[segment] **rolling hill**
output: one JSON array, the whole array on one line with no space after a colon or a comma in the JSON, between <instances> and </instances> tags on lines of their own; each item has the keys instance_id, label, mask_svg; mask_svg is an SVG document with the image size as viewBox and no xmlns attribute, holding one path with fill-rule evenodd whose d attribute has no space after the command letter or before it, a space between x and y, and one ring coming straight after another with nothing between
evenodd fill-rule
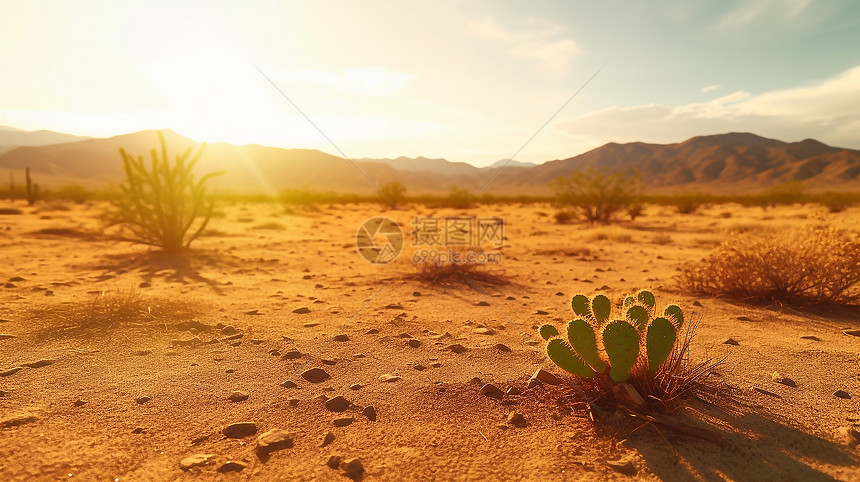
<instances>
[{"instance_id":1,"label":"rolling hill","mask_svg":"<svg viewBox=\"0 0 860 482\"><path fill-rule=\"evenodd\" d=\"M274 193L282 189L308 187L315 190L370 194L373 189L368 179L377 185L396 180L405 184L411 193L444 193L454 186L475 190L492 178L486 192L498 194L549 194L548 182L575 170L590 167L603 167L613 171L639 172L650 190L704 189L717 192L756 189L791 180L802 180L823 189L860 185L860 151L829 146L812 139L795 142L784 142L747 133L730 133L696 137L674 144L610 143L580 155L533 166L510 165L504 168L492 167L478 168L467 164L427 158L361 159L354 162L316 150L275 148L255 145L238 146L222 143L209 144L197 168L200 173L225 170L228 174L214 179L214 187L230 191ZM54 184L76 182L91 186L118 183L124 178L119 148L149 159L149 152L158 143L156 131L143 131L109 138L96 138L46 145L18 147L0 155L0 169L22 170L29 166L36 177L40 176ZM190 146L198 150L199 144L168 130L163 130L171 157Z\"/></svg>"}]
</instances>

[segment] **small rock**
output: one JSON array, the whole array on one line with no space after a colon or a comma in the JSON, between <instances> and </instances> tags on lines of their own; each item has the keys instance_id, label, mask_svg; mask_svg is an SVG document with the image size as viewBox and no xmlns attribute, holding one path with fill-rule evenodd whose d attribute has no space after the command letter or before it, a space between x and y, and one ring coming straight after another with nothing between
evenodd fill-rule
<instances>
[{"instance_id":1,"label":"small rock","mask_svg":"<svg viewBox=\"0 0 860 482\"><path fill-rule=\"evenodd\" d=\"M320 447L324 447L332 443L335 439L335 435L330 431L328 431L324 436L322 441L320 445Z\"/></svg>"},{"instance_id":2,"label":"small rock","mask_svg":"<svg viewBox=\"0 0 860 482\"><path fill-rule=\"evenodd\" d=\"M796 387L796 382L790 378L784 376L778 372L774 372L772 375L772 381L791 387Z\"/></svg>"},{"instance_id":3,"label":"small rock","mask_svg":"<svg viewBox=\"0 0 860 482\"><path fill-rule=\"evenodd\" d=\"M282 359L287 360L297 359L302 357L302 353L300 351L293 349L294 350L290 350L283 354Z\"/></svg>"},{"instance_id":4,"label":"small rock","mask_svg":"<svg viewBox=\"0 0 860 482\"><path fill-rule=\"evenodd\" d=\"M395 382L401 380L401 377L391 374L385 373L387 374L384 374L379 376L379 380L383 382Z\"/></svg>"},{"instance_id":5,"label":"small rock","mask_svg":"<svg viewBox=\"0 0 860 482\"><path fill-rule=\"evenodd\" d=\"M635 476L637 472L635 467L630 460L609 460L605 462L615 470L621 473L626 475Z\"/></svg>"},{"instance_id":6,"label":"small rock","mask_svg":"<svg viewBox=\"0 0 860 482\"><path fill-rule=\"evenodd\" d=\"M416 297L420 297L421 295L421 293L417 291L414 291L412 294L412 296Z\"/></svg>"},{"instance_id":7,"label":"small rock","mask_svg":"<svg viewBox=\"0 0 860 482\"><path fill-rule=\"evenodd\" d=\"M138 350L133 352L133 355L138 356L144 356L148 355L152 353L152 350L148 349L141 349L143 350Z\"/></svg>"},{"instance_id":8,"label":"small rock","mask_svg":"<svg viewBox=\"0 0 860 482\"><path fill-rule=\"evenodd\" d=\"M541 368L534 373L531 377L532 378L551 385L557 385L561 384L561 380L555 375Z\"/></svg>"},{"instance_id":9,"label":"small rock","mask_svg":"<svg viewBox=\"0 0 860 482\"><path fill-rule=\"evenodd\" d=\"M305 307L301 307L292 311L293 313L298 314L306 314L311 312L311 310L309 308Z\"/></svg>"},{"instance_id":10,"label":"small rock","mask_svg":"<svg viewBox=\"0 0 860 482\"><path fill-rule=\"evenodd\" d=\"M410 347L415 348L417 348L421 346L421 342L419 340L412 338L414 339L409 339L406 344Z\"/></svg>"},{"instance_id":11,"label":"small rock","mask_svg":"<svg viewBox=\"0 0 860 482\"><path fill-rule=\"evenodd\" d=\"M320 368L317 367L306 370L300 374L301 376L308 381L312 383L320 383L330 378L330 375L324 370Z\"/></svg>"},{"instance_id":12,"label":"small rock","mask_svg":"<svg viewBox=\"0 0 860 482\"><path fill-rule=\"evenodd\" d=\"M506 392L506 394L512 396L521 395L522 391L515 387L510 387Z\"/></svg>"},{"instance_id":13,"label":"small rock","mask_svg":"<svg viewBox=\"0 0 860 482\"><path fill-rule=\"evenodd\" d=\"M331 455L328 459L326 463L326 465L333 469L338 469L340 465L341 459L341 457L336 455Z\"/></svg>"},{"instance_id":14,"label":"small rock","mask_svg":"<svg viewBox=\"0 0 860 482\"><path fill-rule=\"evenodd\" d=\"M202 340L198 337L193 337L188 339L175 339L171 340L171 346L193 346L201 344Z\"/></svg>"},{"instance_id":15,"label":"small rock","mask_svg":"<svg viewBox=\"0 0 860 482\"><path fill-rule=\"evenodd\" d=\"M496 386L490 383L486 383L480 388L479 392L483 395L488 396L486 397L501 399L503 395L502 391Z\"/></svg>"},{"instance_id":16,"label":"small rock","mask_svg":"<svg viewBox=\"0 0 860 482\"><path fill-rule=\"evenodd\" d=\"M500 343L499 343L495 345L494 344L494 348L502 352L511 352L512 350L510 347L504 344Z\"/></svg>"},{"instance_id":17,"label":"small rock","mask_svg":"<svg viewBox=\"0 0 860 482\"><path fill-rule=\"evenodd\" d=\"M851 398L850 394L846 391L840 389L833 392L833 396L843 399L849 399Z\"/></svg>"},{"instance_id":18,"label":"small rock","mask_svg":"<svg viewBox=\"0 0 860 482\"><path fill-rule=\"evenodd\" d=\"M354 422L354 418L352 417L344 417L333 420L333 425L337 427L342 427L347 426Z\"/></svg>"},{"instance_id":19,"label":"small rock","mask_svg":"<svg viewBox=\"0 0 860 482\"><path fill-rule=\"evenodd\" d=\"M290 380L285 380L281 385L282 387L289 388L295 388L298 386L294 381Z\"/></svg>"},{"instance_id":20,"label":"small rock","mask_svg":"<svg viewBox=\"0 0 860 482\"><path fill-rule=\"evenodd\" d=\"M346 399L340 395L329 399L325 402L325 406L329 411L336 412L342 412L348 409L353 404Z\"/></svg>"},{"instance_id":21,"label":"small rock","mask_svg":"<svg viewBox=\"0 0 860 482\"><path fill-rule=\"evenodd\" d=\"M330 365L334 365L337 363L335 359L322 359L320 360L323 364Z\"/></svg>"},{"instance_id":22,"label":"small rock","mask_svg":"<svg viewBox=\"0 0 860 482\"><path fill-rule=\"evenodd\" d=\"M147 396L141 396L135 399L136 403L141 404L141 405L151 401L151 397Z\"/></svg>"},{"instance_id":23,"label":"small rock","mask_svg":"<svg viewBox=\"0 0 860 482\"><path fill-rule=\"evenodd\" d=\"M527 384L527 388L530 389L540 385L542 383L539 379L532 378L528 380Z\"/></svg>"},{"instance_id":24,"label":"small rock","mask_svg":"<svg viewBox=\"0 0 860 482\"><path fill-rule=\"evenodd\" d=\"M843 334L851 336L860 337L860 330L843 330Z\"/></svg>"},{"instance_id":25,"label":"small rock","mask_svg":"<svg viewBox=\"0 0 860 482\"><path fill-rule=\"evenodd\" d=\"M800 337L802 339L810 340L815 341L822 341L817 336L811 335L805 335Z\"/></svg>"},{"instance_id":26,"label":"small rock","mask_svg":"<svg viewBox=\"0 0 860 482\"><path fill-rule=\"evenodd\" d=\"M179 465L182 470L187 471L195 467L208 465L211 458L214 457L214 454L195 454L190 456L186 457L179 462Z\"/></svg>"},{"instance_id":27,"label":"small rock","mask_svg":"<svg viewBox=\"0 0 860 482\"><path fill-rule=\"evenodd\" d=\"M257 425L253 422L237 422L229 425L222 430L223 435L229 438L242 438L253 435L257 433Z\"/></svg>"},{"instance_id":28,"label":"small rock","mask_svg":"<svg viewBox=\"0 0 860 482\"><path fill-rule=\"evenodd\" d=\"M221 333L224 335L233 335L238 333L239 332L236 328L231 325L227 325L221 329Z\"/></svg>"},{"instance_id":29,"label":"small rock","mask_svg":"<svg viewBox=\"0 0 860 482\"><path fill-rule=\"evenodd\" d=\"M377 413L375 409L371 404L363 409L362 414L369 420L375 422L377 419Z\"/></svg>"},{"instance_id":30,"label":"small rock","mask_svg":"<svg viewBox=\"0 0 860 482\"><path fill-rule=\"evenodd\" d=\"M702 307L703 305L698 301L693 301L692 305L698 307Z\"/></svg>"},{"instance_id":31,"label":"small rock","mask_svg":"<svg viewBox=\"0 0 860 482\"><path fill-rule=\"evenodd\" d=\"M358 383L354 383L356 384L351 384L349 387L349 389L354 390L358 390L362 388L364 386Z\"/></svg>"},{"instance_id":32,"label":"small rock","mask_svg":"<svg viewBox=\"0 0 860 482\"><path fill-rule=\"evenodd\" d=\"M473 330L473 333L481 335L491 335L495 334L495 330L485 327L481 327Z\"/></svg>"},{"instance_id":33,"label":"small rock","mask_svg":"<svg viewBox=\"0 0 860 482\"><path fill-rule=\"evenodd\" d=\"M549 313L543 310L538 310L534 313L537 315L548 315Z\"/></svg>"},{"instance_id":34,"label":"small rock","mask_svg":"<svg viewBox=\"0 0 860 482\"><path fill-rule=\"evenodd\" d=\"M454 353L462 353L467 350L466 349L463 345L459 344L452 344L447 347L447 351L448 350Z\"/></svg>"},{"instance_id":35,"label":"small rock","mask_svg":"<svg viewBox=\"0 0 860 482\"><path fill-rule=\"evenodd\" d=\"M41 359L36 361L23 364L24 367L35 368L39 368L53 364L58 360L54 359Z\"/></svg>"},{"instance_id":36,"label":"small rock","mask_svg":"<svg viewBox=\"0 0 860 482\"><path fill-rule=\"evenodd\" d=\"M476 304L478 306L491 306L489 305L491 304L486 301L481 301Z\"/></svg>"},{"instance_id":37,"label":"small rock","mask_svg":"<svg viewBox=\"0 0 860 482\"><path fill-rule=\"evenodd\" d=\"M272 429L258 436L257 441L257 451L265 454L286 448L291 448L293 445L293 437L289 432L279 429Z\"/></svg>"},{"instance_id":38,"label":"small rock","mask_svg":"<svg viewBox=\"0 0 860 482\"><path fill-rule=\"evenodd\" d=\"M371 335L369 334L378 334L380 330L373 328L365 332L365 334Z\"/></svg>"},{"instance_id":39,"label":"small rock","mask_svg":"<svg viewBox=\"0 0 860 482\"><path fill-rule=\"evenodd\" d=\"M418 363L414 365L411 367L415 370L419 371L423 371L427 369L427 367L422 364Z\"/></svg>"},{"instance_id":40,"label":"small rock","mask_svg":"<svg viewBox=\"0 0 860 482\"><path fill-rule=\"evenodd\" d=\"M740 343L736 340L732 338L729 338L722 343L735 346L738 346L739 344Z\"/></svg>"},{"instance_id":41,"label":"small rock","mask_svg":"<svg viewBox=\"0 0 860 482\"><path fill-rule=\"evenodd\" d=\"M133 434L140 434L144 432L146 430L142 427L137 427L130 432Z\"/></svg>"},{"instance_id":42,"label":"small rock","mask_svg":"<svg viewBox=\"0 0 860 482\"><path fill-rule=\"evenodd\" d=\"M76 407L80 407L88 403L88 402L84 400L78 399L73 402L73 405Z\"/></svg>"},{"instance_id":43,"label":"small rock","mask_svg":"<svg viewBox=\"0 0 860 482\"><path fill-rule=\"evenodd\" d=\"M344 472L347 477L355 479L359 478L363 474L365 470L363 466L361 461L357 458L351 458L341 462L340 467Z\"/></svg>"},{"instance_id":44,"label":"small rock","mask_svg":"<svg viewBox=\"0 0 860 482\"><path fill-rule=\"evenodd\" d=\"M249 398L249 394L241 391L234 391L229 395L228 399L232 402L239 402L247 400Z\"/></svg>"},{"instance_id":45,"label":"small rock","mask_svg":"<svg viewBox=\"0 0 860 482\"><path fill-rule=\"evenodd\" d=\"M227 461L216 470L221 473L235 472L239 472L247 468L247 464L243 462L239 461Z\"/></svg>"},{"instance_id":46,"label":"small rock","mask_svg":"<svg viewBox=\"0 0 860 482\"><path fill-rule=\"evenodd\" d=\"M333 340L336 341L342 342L349 341L349 338L347 334L339 334L335 336L334 336Z\"/></svg>"},{"instance_id":47,"label":"small rock","mask_svg":"<svg viewBox=\"0 0 860 482\"><path fill-rule=\"evenodd\" d=\"M521 413L515 411L511 411L506 420L508 424L521 428L527 426L527 422L525 418Z\"/></svg>"},{"instance_id":48,"label":"small rock","mask_svg":"<svg viewBox=\"0 0 860 482\"><path fill-rule=\"evenodd\" d=\"M403 333L398 334L398 338L409 339L409 338L413 338L411 334L403 332Z\"/></svg>"}]
</instances>

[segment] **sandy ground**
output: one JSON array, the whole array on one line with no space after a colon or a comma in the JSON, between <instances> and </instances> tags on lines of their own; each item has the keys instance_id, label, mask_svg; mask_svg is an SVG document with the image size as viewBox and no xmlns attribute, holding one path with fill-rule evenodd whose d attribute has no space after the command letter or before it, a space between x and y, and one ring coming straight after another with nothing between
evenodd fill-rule
<instances>
[{"instance_id":1,"label":"sandy ground","mask_svg":"<svg viewBox=\"0 0 860 482\"><path fill-rule=\"evenodd\" d=\"M214 235L197 240L195 254L182 262L147 252L147 248L99 236L98 206L40 205L0 219L0 334L0 371L26 366L0 377L0 480L346 480L344 470L326 465L332 455L360 460L364 480L604 480L632 478L674 480L860 480L860 453L841 439L836 429L860 424L859 339L841 331L860 328L856 314L808 312L690 297L673 290L672 278L680 265L700 259L732 230L792 229L823 212L818 206L769 209L716 206L682 217L669 208L651 206L637 222L605 227L555 224L550 206L484 206L464 212L417 207L386 212L372 205L324 206L320 211L286 214L276 205L230 205L210 224ZM615 300L642 287L653 287L660 303L677 301L702 319L692 351L695 359L728 357L719 376L738 391L739 403L717 406L695 401L679 415L723 433L723 445L638 425L616 414L600 414L597 425L570 401L570 389L543 384L527 390L528 379L540 366L561 373L544 359L535 329L542 323L570 320L569 296L601 290ZM512 283L501 286L434 285L403 279L416 270L407 259L411 246L392 265L367 264L355 250L355 232L365 219L382 213L409 228L414 214L505 216L507 237L501 269ZM140 286L141 297L153 307L153 319L102 330L64 330L63 307L88 305L100 290L129 290ZM255 436L226 438L221 430L235 422L255 422L258 434L277 428L290 432L293 445L260 455ZM478 391L488 381L505 390L516 386L523 394L491 399ZM860 215L859 208L825 218L848 228ZM322 367L331 377L317 384L298 375L311 367ZM183 471L179 462L194 454L211 454L206 464ZM331 412L323 402L340 394L352 404L343 412ZM771 381L774 370L794 379L796 388ZM524 415L525 427L506 422L512 410ZM630 461L633 471L618 471L606 461ZM247 401L228 400L236 390L249 394ZM177 346L197 333L201 344ZM375 422L363 413L366 406L375 408ZM352 424L335 427L335 420L350 417ZM849 392L850 400L833 396L838 389ZM282 356L293 349L301 353L296 359ZM449 349L454 343L466 348L460 354ZM297 387L280 386L290 378ZM779 397L753 390L754 385ZM327 432L334 438L322 447Z\"/></svg>"}]
</instances>

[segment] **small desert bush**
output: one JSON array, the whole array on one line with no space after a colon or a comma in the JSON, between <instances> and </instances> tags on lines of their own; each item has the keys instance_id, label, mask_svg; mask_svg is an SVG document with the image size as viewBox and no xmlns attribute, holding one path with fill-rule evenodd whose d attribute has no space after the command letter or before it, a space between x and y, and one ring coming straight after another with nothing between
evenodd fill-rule
<instances>
[{"instance_id":1,"label":"small desert bush","mask_svg":"<svg viewBox=\"0 0 860 482\"><path fill-rule=\"evenodd\" d=\"M476 197L468 190L454 186L449 192L448 196L442 200L443 206L456 209L467 209L471 207Z\"/></svg>"},{"instance_id":2,"label":"small desert bush","mask_svg":"<svg viewBox=\"0 0 860 482\"><path fill-rule=\"evenodd\" d=\"M651 240L652 243L660 245L667 245L672 244L673 240L668 234L659 234L652 237Z\"/></svg>"},{"instance_id":3,"label":"small desert bush","mask_svg":"<svg viewBox=\"0 0 860 482\"><path fill-rule=\"evenodd\" d=\"M285 226L277 222L265 222L267 223L262 223L254 226L253 229L258 230L283 230L287 228Z\"/></svg>"},{"instance_id":4,"label":"small desert bush","mask_svg":"<svg viewBox=\"0 0 860 482\"><path fill-rule=\"evenodd\" d=\"M379 190L381 201L381 203L392 209L397 209L397 207L405 202L406 198L406 188L401 182L393 181L382 186Z\"/></svg>"},{"instance_id":5,"label":"small desert bush","mask_svg":"<svg viewBox=\"0 0 860 482\"><path fill-rule=\"evenodd\" d=\"M798 305L827 303L852 304L860 303L860 240L856 234L849 234L831 226L815 225L784 234L765 236L753 233L734 234L707 258L682 270L677 279L679 287L689 292L743 300L779 301Z\"/></svg>"},{"instance_id":6,"label":"small desert bush","mask_svg":"<svg viewBox=\"0 0 860 482\"><path fill-rule=\"evenodd\" d=\"M625 233L601 231L596 232L592 233L585 239L589 242L609 241L621 243L629 243L633 241L632 235Z\"/></svg>"},{"instance_id":7,"label":"small desert bush","mask_svg":"<svg viewBox=\"0 0 860 482\"><path fill-rule=\"evenodd\" d=\"M611 222L615 215L625 210L637 201L639 186L637 178L621 173L609 174L605 169L587 168L588 169L573 172L570 176L557 178L550 185L557 197L557 201L561 206L570 208L579 217L591 223L607 224Z\"/></svg>"},{"instance_id":8,"label":"small desert bush","mask_svg":"<svg viewBox=\"0 0 860 482\"><path fill-rule=\"evenodd\" d=\"M837 192L827 192L819 195L817 201L827 208L830 213L839 213L852 206L853 203L856 202L857 195L853 195L849 193Z\"/></svg>"},{"instance_id":9,"label":"small desert bush","mask_svg":"<svg viewBox=\"0 0 860 482\"><path fill-rule=\"evenodd\" d=\"M566 224L575 219L576 219L576 215L573 212L566 210L555 213L554 218L557 224ZM538 213L541 214L543 213Z\"/></svg>"},{"instance_id":10,"label":"small desert bush","mask_svg":"<svg viewBox=\"0 0 860 482\"><path fill-rule=\"evenodd\" d=\"M489 263L480 263L470 259L470 257L481 256L484 252L476 248L459 251L449 250L437 252L441 255L429 256L422 256L423 250L416 251L411 258L414 271L402 277L407 280L417 281L425 283L447 285L464 283L472 287L476 283L491 285L508 285L509 281L506 275L501 270L493 270L488 267Z\"/></svg>"},{"instance_id":11,"label":"small desert bush","mask_svg":"<svg viewBox=\"0 0 860 482\"><path fill-rule=\"evenodd\" d=\"M164 136L159 132L161 155L154 148L151 152L152 162L150 168L145 165L142 156L134 157L121 148L126 179L120 187L121 191L110 200L112 208L106 214L108 224L120 226L125 240L162 248L166 253L177 253L183 251L204 232L212 214L214 203L206 198L206 184L209 179L222 173L209 173L196 182L192 171L202 155L205 143L195 156L191 157L192 147L188 148L182 155L177 155L174 164L169 161Z\"/></svg>"},{"instance_id":12,"label":"small desert bush","mask_svg":"<svg viewBox=\"0 0 860 482\"><path fill-rule=\"evenodd\" d=\"M679 214L694 214L707 200L707 198L694 193L682 193L672 197L672 202L676 208Z\"/></svg>"},{"instance_id":13,"label":"small desert bush","mask_svg":"<svg viewBox=\"0 0 860 482\"><path fill-rule=\"evenodd\" d=\"M638 202L634 202L636 203L630 204L627 208L627 213L632 221L635 221L636 218L640 216L644 213L644 205Z\"/></svg>"}]
</instances>

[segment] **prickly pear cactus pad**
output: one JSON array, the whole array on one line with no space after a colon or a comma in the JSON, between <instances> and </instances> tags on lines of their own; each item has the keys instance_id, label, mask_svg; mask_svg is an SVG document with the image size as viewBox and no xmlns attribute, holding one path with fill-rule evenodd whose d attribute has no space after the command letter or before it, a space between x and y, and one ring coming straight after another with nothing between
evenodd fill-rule
<instances>
[{"instance_id":1,"label":"prickly pear cactus pad","mask_svg":"<svg viewBox=\"0 0 860 482\"><path fill-rule=\"evenodd\" d=\"M539 330L541 337L548 342L547 353L550 359L565 371L580 377L607 376L614 382L622 382L631 378L631 371L638 366L646 367L649 373L654 374L672 353L678 338L677 333L684 321L683 310L676 304L669 304L662 311L658 310L655 297L651 291L643 289L632 295L625 296L617 312L613 313L612 300L601 294L590 297L580 293L571 298L571 308L577 317L566 326L567 341L558 328L549 324L541 326Z\"/></svg>"}]
</instances>

